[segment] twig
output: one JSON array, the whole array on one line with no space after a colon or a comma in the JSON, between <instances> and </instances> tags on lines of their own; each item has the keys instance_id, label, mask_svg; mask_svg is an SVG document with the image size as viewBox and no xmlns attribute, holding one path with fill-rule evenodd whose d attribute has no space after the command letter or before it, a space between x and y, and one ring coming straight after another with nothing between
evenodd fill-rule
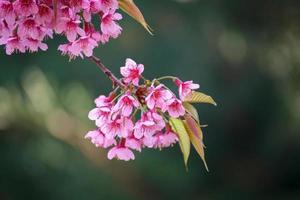
<instances>
[{"instance_id":1,"label":"twig","mask_svg":"<svg viewBox=\"0 0 300 200\"><path fill-rule=\"evenodd\" d=\"M107 67L106 68L99 58L95 56L92 56L88 58L90 59L90 60L94 62L103 73L112 81L114 85L116 85L123 89L127 87L110 71Z\"/></svg>"}]
</instances>

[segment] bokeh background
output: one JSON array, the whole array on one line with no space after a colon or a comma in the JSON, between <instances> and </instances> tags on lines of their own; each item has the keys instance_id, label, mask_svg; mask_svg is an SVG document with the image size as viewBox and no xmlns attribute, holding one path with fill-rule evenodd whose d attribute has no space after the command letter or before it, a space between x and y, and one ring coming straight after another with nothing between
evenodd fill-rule
<instances>
[{"instance_id":1,"label":"bokeh background","mask_svg":"<svg viewBox=\"0 0 300 200\"><path fill-rule=\"evenodd\" d=\"M93 106L93 99L100 94L106 94L110 89L111 83L92 63L80 59L70 62L56 51L60 38L49 42L49 51L33 54L6 56L2 47L0 53L0 199L165 199L300 199L300 17L300 1L292 0L255 0L251 1L229 0L150 0L146 1L136 0L155 32L155 37L151 36L128 16L121 22L124 32L118 39L98 48L95 52L111 70L117 73L125 58L130 57L146 65L145 76L151 78L163 75L173 75L200 83L202 91L213 96L218 103L218 107L207 105L197 105L202 123L210 125L204 129L207 161L211 171L207 173L201 161L193 150L189 164L189 172L186 172L178 146L161 151L146 150L141 154L136 154L136 160L131 162L107 161L105 150L97 149L83 138L85 132L93 128L93 124L87 119L87 113Z\"/></svg>"}]
</instances>

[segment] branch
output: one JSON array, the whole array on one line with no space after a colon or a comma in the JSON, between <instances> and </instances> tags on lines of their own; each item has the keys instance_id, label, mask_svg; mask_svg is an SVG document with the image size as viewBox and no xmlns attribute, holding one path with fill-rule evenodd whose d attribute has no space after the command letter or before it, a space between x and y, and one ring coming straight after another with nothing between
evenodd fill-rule
<instances>
[{"instance_id":1,"label":"branch","mask_svg":"<svg viewBox=\"0 0 300 200\"><path fill-rule=\"evenodd\" d=\"M119 80L121 79L119 79L106 67L104 65L99 58L95 56L93 56L89 57L90 60L94 62L103 73L114 83L112 84L119 86L121 88L126 88L126 86Z\"/></svg>"}]
</instances>

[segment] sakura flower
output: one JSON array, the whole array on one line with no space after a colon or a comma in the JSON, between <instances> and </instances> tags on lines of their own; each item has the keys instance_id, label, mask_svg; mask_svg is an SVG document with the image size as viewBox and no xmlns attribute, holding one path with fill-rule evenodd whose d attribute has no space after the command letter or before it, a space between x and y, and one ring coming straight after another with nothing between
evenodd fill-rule
<instances>
[{"instance_id":1,"label":"sakura flower","mask_svg":"<svg viewBox=\"0 0 300 200\"><path fill-rule=\"evenodd\" d=\"M125 60L127 61L126 62L125 66L120 68L120 71L122 75L124 78L124 82L128 84L131 83L136 86L140 85L139 84L139 80L144 70L144 65L140 64L136 64L136 62L129 58Z\"/></svg>"},{"instance_id":2,"label":"sakura flower","mask_svg":"<svg viewBox=\"0 0 300 200\"><path fill-rule=\"evenodd\" d=\"M68 44L63 44L59 45L58 50L61 51L62 56L63 55L68 55L70 59L72 59L76 57L77 55L78 57L78 54L74 54L74 52L70 49L72 45L72 43L66 43Z\"/></svg>"},{"instance_id":3,"label":"sakura flower","mask_svg":"<svg viewBox=\"0 0 300 200\"><path fill-rule=\"evenodd\" d=\"M164 128L165 124L162 117L156 113L148 112L143 114L140 120L136 122L134 129L134 136L139 139L143 137L151 137L157 131L159 131Z\"/></svg>"},{"instance_id":4,"label":"sakura flower","mask_svg":"<svg viewBox=\"0 0 300 200\"><path fill-rule=\"evenodd\" d=\"M0 19L0 37L7 38L11 35L12 30L11 29L8 25L5 20L3 20L1 21Z\"/></svg>"},{"instance_id":5,"label":"sakura flower","mask_svg":"<svg viewBox=\"0 0 300 200\"><path fill-rule=\"evenodd\" d=\"M160 131L158 132L154 135L150 137L145 137L143 138L143 142L144 146L145 146L149 148L158 148L160 149L164 148L169 147L174 144L178 141L178 138L176 134L172 132L171 132L170 128L166 128L166 133L164 133Z\"/></svg>"},{"instance_id":6,"label":"sakura flower","mask_svg":"<svg viewBox=\"0 0 300 200\"><path fill-rule=\"evenodd\" d=\"M198 89L200 87L199 84L194 84L193 81L189 81L183 82L181 80L177 79L176 78L175 83L178 86L180 99L183 100L184 100L184 98L190 95L191 95L192 91L193 90Z\"/></svg>"},{"instance_id":7,"label":"sakura flower","mask_svg":"<svg viewBox=\"0 0 300 200\"><path fill-rule=\"evenodd\" d=\"M118 1L116 0L100 0L100 7L101 11L105 13L109 11L110 11L114 12L117 8L118 10Z\"/></svg>"},{"instance_id":8,"label":"sakura flower","mask_svg":"<svg viewBox=\"0 0 300 200\"><path fill-rule=\"evenodd\" d=\"M101 127L111 119L111 105L112 107L111 97L107 97L103 95L100 95L95 101L95 103L97 107L91 110L88 115L89 119L92 120L96 122L96 126Z\"/></svg>"},{"instance_id":9,"label":"sakura flower","mask_svg":"<svg viewBox=\"0 0 300 200\"><path fill-rule=\"evenodd\" d=\"M113 148L109 150L108 155L107 154L108 159L112 160L114 158L118 158L116 159L127 161L136 159L135 158L135 157L132 151L126 147L122 146L117 146L113 147Z\"/></svg>"},{"instance_id":10,"label":"sakura flower","mask_svg":"<svg viewBox=\"0 0 300 200\"><path fill-rule=\"evenodd\" d=\"M23 21L19 22L18 31L18 33L19 37L24 38L29 37L33 39L38 39L39 35L39 30L35 20L31 18L29 18Z\"/></svg>"},{"instance_id":11,"label":"sakura flower","mask_svg":"<svg viewBox=\"0 0 300 200\"><path fill-rule=\"evenodd\" d=\"M143 137L142 140L144 146L150 148L154 148L157 144L158 138L155 136L150 136L148 137Z\"/></svg>"},{"instance_id":12,"label":"sakura flower","mask_svg":"<svg viewBox=\"0 0 300 200\"><path fill-rule=\"evenodd\" d=\"M159 148L165 148L170 146L176 143L177 141L178 143L178 136L169 129L165 134L161 134L159 139L160 143L159 144Z\"/></svg>"},{"instance_id":13,"label":"sakura flower","mask_svg":"<svg viewBox=\"0 0 300 200\"><path fill-rule=\"evenodd\" d=\"M86 22L90 22L92 18L92 14L97 13L100 11L101 7L101 2L98 0L90 0L89 5L83 12L83 16Z\"/></svg>"},{"instance_id":14,"label":"sakura flower","mask_svg":"<svg viewBox=\"0 0 300 200\"><path fill-rule=\"evenodd\" d=\"M176 98L173 98L167 101L167 107L165 108L168 112L171 117L177 118L184 115L185 113L185 108L183 106L181 101Z\"/></svg>"},{"instance_id":15,"label":"sakura flower","mask_svg":"<svg viewBox=\"0 0 300 200\"><path fill-rule=\"evenodd\" d=\"M111 114L111 109L107 107L102 107L100 108L99 108L101 112L101 113L97 119L95 121L97 122L95 123L97 127L101 127L110 120Z\"/></svg>"},{"instance_id":16,"label":"sakura flower","mask_svg":"<svg viewBox=\"0 0 300 200\"><path fill-rule=\"evenodd\" d=\"M142 144L141 140L138 139L133 136L135 135L130 135L132 136L127 137L125 142L125 146L131 149L141 152Z\"/></svg>"},{"instance_id":17,"label":"sakura flower","mask_svg":"<svg viewBox=\"0 0 300 200\"><path fill-rule=\"evenodd\" d=\"M35 0L16 0L14 3L14 8L16 13L20 16L26 17L30 15L36 14L38 12L38 8L37 4Z\"/></svg>"},{"instance_id":18,"label":"sakura flower","mask_svg":"<svg viewBox=\"0 0 300 200\"><path fill-rule=\"evenodd\" d=\"M93 53L93 49L98 46L97 42L89 36L85 36L81 37L77 40L73 42L69 49L74 55L80 55L83 59L83 54L87 57L91 57Z\"/></svg>"},{"instance_id":19,"label":"sakura flower","mask_svg":"<svg viewBox=\"0 0 300 200\"><path fill-rule=\"evenodd\" d=\"M112 93L109 97L103 96L105 95L100 95L99 97L94 100L96 101L94 101L97 107L103 107L110 106L112 103L113 97L114 99L114 94Z\"/></svg>"},{"instance_id":20,"label":"sakura flower","mask_svg":"<svg viewBox=\"0 0 300 200\"><path fill-rule=\"evenodd\" d=\"M145 98L146 102L149 109L153 109L155 107L163 109L166 107L166 101L170 100L173 96L171 92L168 90L164 89L163 85L161 84L154 88L153 86L150 90L150 91L149 95Z\"/></svg>"},{"instance_id":21,"label":"sakura flower","mask_svg":"<svg viewBox=\"0 0 300 200\"><path fill-rule=\"evenodd\" d=\"M54 14L53 10L47 5L43 3L42 3L38 5L38 12L35 19L39 24L49 23L53 20Z\"/></svg>"},{"instance_id":22,"label":"sakura flower","mask_svg":"<svg viewBox=\"0 0 300 200\"><path fill-rule=\"evenodd\" d=\"M131 119L124 117L122 118L117 119L113 120L110 120L104 124L100 127L101 131L105 134L107 138L112 138L116 136L125 138L132 132L134 127L132 122Z\"/></svg>"},{"instance_id":23,"label":"sakura flower","mask_svg":"<svg viewBox=\"0 0 300 200\"><path fill-rule=\"evenodd\" d=\"M136 108L139 107L139 103L137 99L136 99L132 96L130 94L126 94L122 96L121 96L115 106L113 107L112 112L114 113L118 113L123 116L127 117L131 115L134 107Z\"/></svg>"},{"instance_id":24,"label":"sakura flower","mask_svg":"<svg viewBox=\"0 0 300 200\"><path fill-rule=\"evenodd\" d=\"M122 129L121 127L121 123L120 119L115 119L117 120L111 120L104 124L102 125L104 126L100 127L101 131L105 134L107 138L113 138L120 133L121 133Z\"/></svg>"},{"instance_id":25,"label":"sakura flower","mask_svg":"<svg viewBox=\"0 0 300 200\"><path fill-rule=\"evenodd\" d=\"M29 38L27 38L24 42L24 43L30 51L31 52L36 52L40 49L44 51L45 51L49 48L48 47L45 43L43 43L40 41L35 39Z\"/></svg>"},{"instance_id":26,"label":"sakura flower","mask_svg":"<svg viewBox=\"0 0 300 200\"><path fill-rule=\"evenodd\" d=\"M20 40L20 38L16 36L15 37L11 37L7 39L1 38L0 41L0 45L2 44L6 44L6 53L7 55L11 55L14 51L24 53L26 51L24 41Z\"/></svg>"},{"instance_id":27,"label":"sakura flower","mask_svg":"<svg viewBox=\"0 0 300 200\"><path fill-rule=\"evenodd\" d=\"M93 144L97 147L100 147L107 148L113 145L116 145L116 140L112 138L110 139L106 138L104 134L99 130L95 130L93 131L89 131L85 136L86 139L90 139Z\"/></svg>"},{"instance_id":28,"label":"sakura flower","mask_svg":"<svg viewBox=\"0 0 300 200\"><path fill-rule=\"evenodd\" d=\"M80 35L84 35L85 34L83 29L79 27L79 24L82 22L78 19L60 18L60 22L57 24L56 28L56 32L60 34L60 33L64 33L66 36L68 40L68 41L73 42L75 41L78 34ZM75 53L74 55L76 55Z\"/></svg>"},{"instance_id":29,"label":"sakura flower","mask_svg":"<svg viewBox=\"0 0 300 200\"><path fill-rule=\"evenodd\" d=\"M7 23L11 25L12 24L16 21L15 20L16 16L14 11L13 4L12 2L6 0L2 0L1 2L0 0L0 18L5 19Z\"/></svg>"},{"instance_id":30,"label":"sakura flower","mask_svg":"<svg viewBox=\"0 0 300 200\"><path fill-rule=\"evenodd\" d=\"M58 50L64 55L68 55L72 59L79 56L83 58L84 56L89 57L93 55L93 51L99 44L108 42L110 38L117 38L121 33L122 29L117 22L122 19L121 14L117 13L118 5L118 0L81 0L57 1L56 7L54 12L53 0L0 0L0 34L1 44L6 44L9 37L16 36L23 42L25 51L20 47L19 51L23 53L27 50L31 52L34 52L40 49L45 50L46 48L44 40L48 37L52 38L53 33L63 34L67 39L69 43L59 45ZM92 18L95 17L100 18L100 27L95 30ZM27 38L30 38L28 43ZM5 47L9 49L10 47Z\"/></svg>"},{"instance_id":31,"label":"sakura flower","mask_svg":"<svg viewBox=\"0 0 300 200\"><path fill-rule=\"evenodd\" d=\"M108 107L101 107L99 108L95 108L90 111L88 115L89 119L95 121L96 121L96 125L99 127L100 127L109 120L111 109Z\"/></svg>"},{"instance_id":32,"label":"sakura flower","mask_svg":"<svg viewBox=\"0 0 300 200\"><path fill-rule=\"evenodd\" d=\"M70 6L75 8L76 9L84 9L88 8L89 4L89 0L69 0L69 4Z\"/></svg>"},{"instance_id":33,"label":"sakura flower","mask_svg":"<svg viewBox=\"0 0 300 200\"><path fill-rule=\"evenodd\" d=\"M114 38L117 38L121 33L122 29L116 21L120 20L122 19L122 15L118 13L114 13L110 11L111 12L106 13L102 16L101 23L101 30L104 35L108 35Z\"/></svg>"}]
</instances>

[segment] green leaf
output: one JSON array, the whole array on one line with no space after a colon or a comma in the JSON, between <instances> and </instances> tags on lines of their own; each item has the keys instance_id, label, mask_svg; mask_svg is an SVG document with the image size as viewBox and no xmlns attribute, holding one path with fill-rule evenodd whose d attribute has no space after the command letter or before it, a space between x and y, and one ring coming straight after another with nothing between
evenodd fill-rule
<instances>
[{"instance_id":1,"label":"green leaf","mask_svg":"<svg viewBox=\"0 0 300 200\"><path fill-rule=\"evenodd\" d=\"M204 164L207 171L209 171L205 158L204 146L203 141L203 134L199 124L189 115L185 115L185 122L184 122L191 142L194 147L199 155L203 161Z\"/></svg>"},{"instance_id":2,"label":"green leaf","mask_svg":"<svg viewBox=\"0 0 300 200\"><path fill-rule=\"evenodd\" d=\"M182 151L185 165L187 168L187 164L190 152L190 142L189 135L185 127L184 122L180 119L175 118L171 118L170 117L169 122L171 126L173 131L177 134L179 139L179 143L181 150Z\"/></svg>"},{"instance_id":3,"label":"green leaf","mask_svg":"<svg viewBox=\"0 0 300 200\"><path fill-rule=\"evenodd\" d=\"M184 102L193 103L207 103L212 104L216 106L217 105L215 101L214 101L212 97L200 92L193 92L191 95L187 96L184 100Z\"/></svg>"},{"instance_id":4,"label":"green leaf","mask_svg":"<svg viewBox=\"0 0 300 200\"><path fill-rule=\"evenodd\" d=\"M199 123L199 116L196 108L191 104L187 102L183 102L183 105L186 111Z\"/></svg>"},{"instance_id":5,"label":"green leaf","mask_svg":"<svg viewBox=\"0 0 300 200\"><path fill-rule=\"evenodd\" d=\"M137 7L133 1L134 0L119 0L119 7L125 12L133 18L138 22L152 35L153 35L151 27L148 24L144 18L143 14L141 12L138 7Z\"/></svg>"}]
</instances>

